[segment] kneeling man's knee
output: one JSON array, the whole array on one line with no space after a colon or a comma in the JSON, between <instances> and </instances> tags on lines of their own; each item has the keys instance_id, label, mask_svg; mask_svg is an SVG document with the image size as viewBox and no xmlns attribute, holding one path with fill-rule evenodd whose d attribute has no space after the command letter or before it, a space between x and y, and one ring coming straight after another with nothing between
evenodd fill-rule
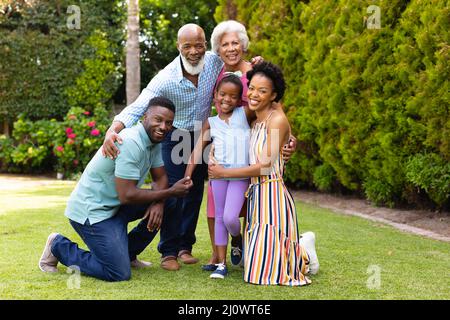
<instances>
[{"instance_id":1,"label":"kneeling man's knee","mask_svg":"<svg viewBox=\"0 0 450 320\"><path fill-rule=\"evenodd\" d=\"M107 280L108 281L113 282L126 281L130 280L131 276L131 270L129 267L128 269L124 269L118 270L117 269L113 270L108 270L107 275L108 273Z\"/></svg>"}]
</instances>

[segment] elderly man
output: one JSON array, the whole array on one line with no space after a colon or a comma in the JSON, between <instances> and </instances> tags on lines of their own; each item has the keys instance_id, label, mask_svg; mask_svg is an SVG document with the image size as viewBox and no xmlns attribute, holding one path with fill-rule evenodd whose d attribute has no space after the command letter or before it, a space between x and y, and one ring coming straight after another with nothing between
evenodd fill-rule
<instances>
[{"instance_id":1,"label":"elderly man","mask_svg":"<svg viewBox=\"0 0 450 320\"><path fill-rule=\"evenodd\" d=\"M194 145L194 128L196 120L200 123L209 116L212 103L213 90L215 82L223 64L218 56L206 51L206 41L203 29L194 24L187 24L180 28L178 35L177 47L180 53L178 57L164 69L155 76L134 103L125 108L114 120L105 138L104 146L104 155L115 157L118 150L114 144L115 140L121 141L117 134L125 127L129 127L141 117L146 101L153 96L163 96L173 101L176 107L176 113L172 129L162 143L162 154L170 185L183 178L186 164L179 158L187 160ZM183 199L170 198L165 201L165 213L162 225L158 249L162 255L161 266L167 270L178 270L180 267L176 258L180 258L184 263L195 263L199 261L191 255L192 247L196 240L195 231L200 207L203 195L203 186L207 171L204 165L194 172L192 179L194 185L189 194ZM189 147L182 150L180 154L172 157L172 149L180 142Z\"/></svg>"},{"instance_id":2,"label":"elderly man","mask_svg":"<svg viewBox=\"0 0 450 320\"><path fill-rule=\"evenodd\" d=\"M213 53L206 51L206 41L205 34L202 28L194 24L186 24L178 30L177 48L181 54L154 77L135 102L128 106L117 116L107 133L103 147L104 155L114 158L118 151L114 143L116 141L121 142L120 137L116 134L125 127L129 127L141 117L144 109L145 101L154 96L163 96L172 100L176 107L176 112L173 127L162 143L163 159L170 184L174 183L183 177L190 154L199 135L194 130L200 130L202 123L210 114L215 83L223 65L221 59ZM196 240L195 233L200 208L203 196L204 183L207 173L206 163L197 166L192 176L194 186L186 197L178 199L174 198L165 201L165 213L162 225L158 250L162 254L161 267L165 269L174 271L180 268L178 258L186 264L198 263L198 259L192 256L192 248Z\"/></svg>"},{"instance_id":3,"label":"elderly man","mask_svg":"<svg viewBox=\"0 0 450 320\"><path fill-rule=\"evenodd\" d=\"M39 268L45 272L57 272L58 261L67 266L76 266L84 274L107 281L119 281L128 280L131 275L131 266L141 267L145 264L136 258L150 243L162 224L164 199L186 195L192 186L191 178L182 179L168 188L168 181L163 164L160 144L171 129L174 117L175 107L171 101L162 97L157 97L150 100L142 122L131 128L122 131L120 135L123 144L119 146L120 153L115 160L103 157L99 150L87 166L69 199L65 214L69 218L70 223L86 244L90 251L81 250L77 244L57 233L53 233L49 236L39 263ZM153 190L140 189L150 170L153 180ZM127 235L127 223L142 218L144 219Z\"/></svg>"}]
</instances>

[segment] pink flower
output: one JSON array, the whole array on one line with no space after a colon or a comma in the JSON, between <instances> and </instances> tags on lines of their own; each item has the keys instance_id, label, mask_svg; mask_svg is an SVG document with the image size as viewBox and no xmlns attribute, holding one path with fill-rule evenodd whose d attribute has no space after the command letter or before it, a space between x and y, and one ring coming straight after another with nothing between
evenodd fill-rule
<instances>
[{"instance_id":1,"label":"pink flower","mask_svg":"<svg viewBox=\"0 0 450 320\"><path fill-rule=\"evenodd\" d=\"M76 115L71 114L71 115L68 116L68 119L71 120L76 120L77 119Z\"/></svg>"},{"instance_id":2,"label":"pink flower","mask_svg":"<svg viewBox=\"0 0 450 320\"><path fill-rule=\"evenodd\" d=\"M69 139L75 139L76 138L76 134L75 133L71 133L67 135Z\"/></svg>"},{"instance_id":3,"label":"pink flower","mask_svg":"<svg viewBox=\"0 0 450 320\"><path fill-rule=\"evenodd\" d=\"M68 128L67 127L65 131L68 136L70 134L73 133L73 129L69 127Z\"/></svg>"},{"instance_id":4,"label":"pink flower","mask_svg":"<svg viewBox=\"0 0 450 320\"><path fill-rule=\"evenodd\" d=\"M95 121L90 121L90 123L89 121L87 125L92 128L93 127L95 127L96 123Z\"/></svg>"},{"instance_id":5,"label":"pink flower","mask_svg":"<svg viewBox=\"0 0 450 320\"><path fill-rule=\"evenodd\" d=\"M73 161L74 166L77 166L79 164L79 160L76 159L74 160Z\"/></svg>"},{"instance_id":6,"label":"pink flower","mask_svg":"<svg viewBox=\"0 0 450 320\"><path fill-rule=\"evenodd\" d=\"M85 111L84 113L83 111L83 114L89 116L90 114L90 112L89 111Z\"/></svg>"},{"instance_id":7,"label":"pink flower","mask_svg":"<svg viewBox=\"0 0 450 320\"><path fill-rule=\"evenodd\" d=\"M67 142L67 144L71 145L75 143L76 142L72 139L68 139Z\"/></svg>"},{"instance_id":8,"label":"pink flower","mask_svg":"<svg viewBox=\"0 0 450 320\"><path fill-rule=\"evenodd\" d=\"M56 149L56 151L61 152L65 151L63 150L65 149L61 146L57 146Z\"/></svg>"},{"instance_id":9,"label":"pink flower","mask_svg":"<svg viewBox=\"0 0 450 320\"><path fill-rule=\"evenodd\" d=\"M100 135L100 131L97 129L93 129L90 134L93 136L97 136Z\"/></svg>"}]
</instances>

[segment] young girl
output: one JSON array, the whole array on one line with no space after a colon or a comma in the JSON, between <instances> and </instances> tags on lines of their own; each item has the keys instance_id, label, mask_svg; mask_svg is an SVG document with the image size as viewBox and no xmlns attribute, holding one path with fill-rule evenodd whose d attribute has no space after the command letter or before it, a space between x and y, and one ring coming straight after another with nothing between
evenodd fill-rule
<instances>
[{"instance_id":1,"label":"young girl","mask_svg":"<svg viewBox=\"0 0 450 320\"><path fill-rule=\"evenodd\" d=\"M201 163L202 152L211 139L213 143L212 154L217 162L226 168L240 168L249 166L249 148L250 128L247 119L251 118L251 111L246 108L240 106L243 87L240 78L233 74L223 76L216 87L215 98L220 105L221 111L219 115L210 118L203 124L201 136L196 145L186 168L185 176L191 176L197 163ZM212 278L223 278L227 275L226 258L228 239L228 232L238 244L242 242L239 215L245 200L245 192L248 187L248 178L238 178L236 179L217 179L211 181L215 212L215 226L214 237L217 253L218 263L210 276Z\"/></svg>"}]
</instances>

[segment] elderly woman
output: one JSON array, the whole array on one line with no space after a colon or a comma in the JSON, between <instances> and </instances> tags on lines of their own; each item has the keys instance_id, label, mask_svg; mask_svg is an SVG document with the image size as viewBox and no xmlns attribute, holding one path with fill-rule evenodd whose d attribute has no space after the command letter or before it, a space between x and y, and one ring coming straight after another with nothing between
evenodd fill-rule
<instances>
[{"instance_id":1,"label":"elderly woman","mask_svg":"<svg viewBox=\"0 0 450 320\"><path fill-rule=\"evenodd\" d=\"M248 81L246 77L247 71L251 70L252 66L250 62L244 60L244 55L247 51L249 44L249 39L245 27L239 22L232 20L228 20L218 24L213 31L211 38L212 51L219 55L224 62L224 66L218 77L217 82L219 82L226 74L233 73L240 77L244 90L242 96L242 106L248 106L247 97ZM216 102L216 108L218 112L220 112L220 108Z\"/></svg>"},{"instance_id":2,"label":"elderly woman","mask_svg":"<svg viewBox=\"0 0 450 320\"><path fill-rule=\"evenodd\" d=\"M245 26L238 22L233 20L228 20L220 23L216 26L211 35L211 41L212 51L221 57L224 63L224 66L219 75L216 84L227 74L232 73L240 77L243 87L243 91L241 101L241 106L248 106L247 94L248 84L246 73L252 69L252 64L244 59L244 56L247 51L249 44L249 40ZM214 199L211 190L211 185L208 184L207 212L208 222L208 226L213 252L208 264L201 266L204 271L214 271L219 263L217 256L217 249L214 243L215 216ZM242 235L236 237L232 237L231 244L231 264L236 265L241 264L242 252ZM296 144L295 137L290 136L290 140L283 150L283 156L287 162L295 150ZM215 101L215 106L218 113L221 113L220 104ZM274 104L274 107L282 112L281 104ZM246 208L245 204L240 215L245 217Z\"/></svg>"}]
</instances>

